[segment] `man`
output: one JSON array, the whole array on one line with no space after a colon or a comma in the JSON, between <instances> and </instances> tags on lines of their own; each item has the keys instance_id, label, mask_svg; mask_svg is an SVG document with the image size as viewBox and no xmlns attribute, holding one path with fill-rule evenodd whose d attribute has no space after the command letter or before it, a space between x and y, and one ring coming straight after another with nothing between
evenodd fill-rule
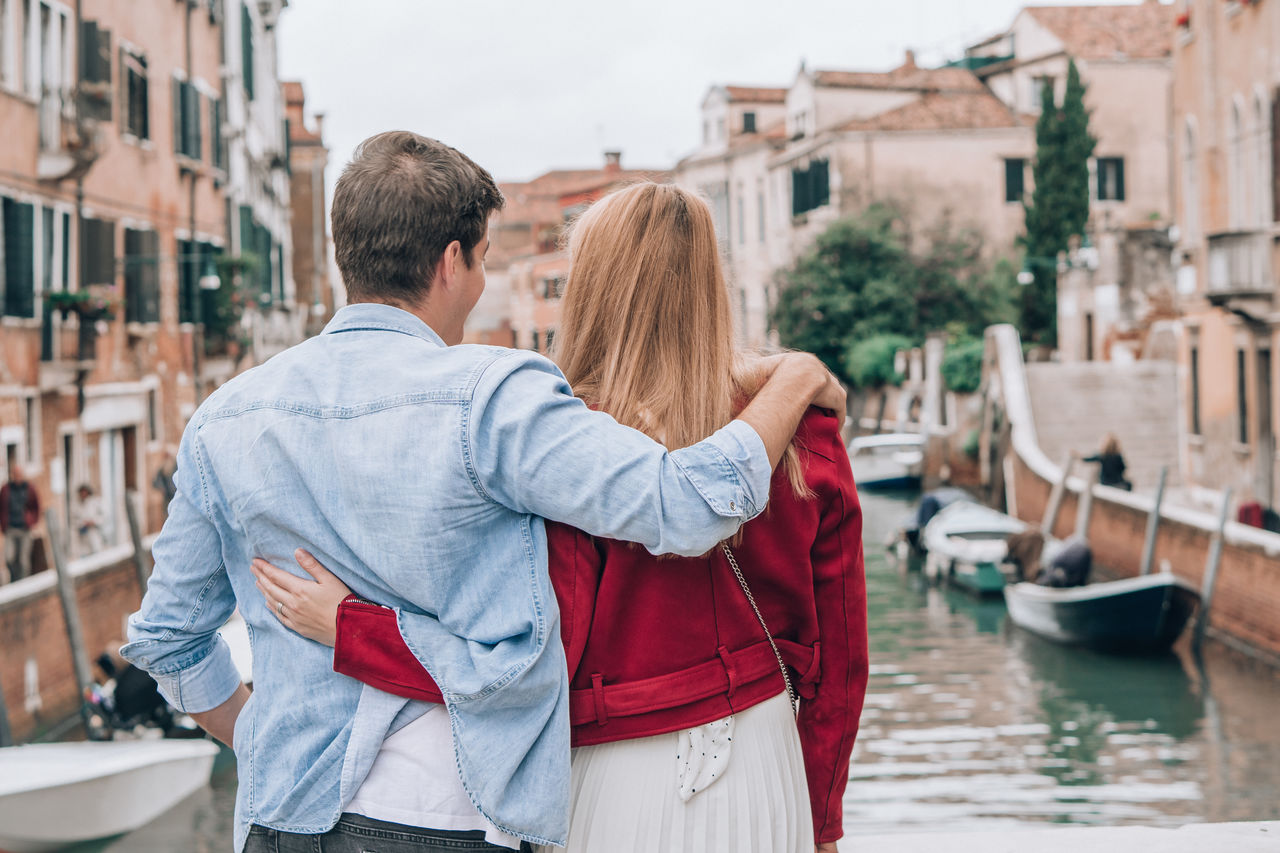
<instances>
[{"instance_id":1,"label":"man","mask_svg":"<svg viewBox=\"0 0 1280 853\"><path fill-rule=\"evenodd\" d=\"M239 762L236 849L363 851L369 837L398 839L396 850L497 849L484 840L563 844L566 835L569 774L568 684L547 564L544 518L570 522L592 534L637 541L656 553L702 554L764 509L771 473L810 401L843 409L843 394L811 355L776 360L772 378L740 418L698 445L672 452L577 401L552 363L532 352L460 345L465 319L483 291L488 219L504 202L489 173L441 142L395 131L365 140L337 183L332 214L334 245L349 301L321 334L239 377L210 396L193 416L180 445L174 502L154 549L156 567L123 655L155 676L165 697L224 742L234 742ZM334 675L330 650L283 629L254 590L249 565L255 555L281 565L302 544L360 595L427 617L401 633L445 694L445 725L424 733L429 708ZM254 640L254 693L249 698L216 631L238 604ZM428 789L450 806L384 811L373 789L390 793ZM421 735L398 769L369 771L405 731ZM358 814L343 814L352 801L363 803Z\"/></svg>"},{"instance_id":2,"label":"man","mask_svg":"<svg viewBox=\"0 0 1280 853\"><path fill-rule=\"evenodd\" d=\"M0 528L3 532L6 573L9 580L19 580L31 575L31 559L33 540L32 531L39 522L41 507L36 487L28 481L21 466L14 463L11 469L9 482L0 487Z\"/></svg>"}]
</instances>

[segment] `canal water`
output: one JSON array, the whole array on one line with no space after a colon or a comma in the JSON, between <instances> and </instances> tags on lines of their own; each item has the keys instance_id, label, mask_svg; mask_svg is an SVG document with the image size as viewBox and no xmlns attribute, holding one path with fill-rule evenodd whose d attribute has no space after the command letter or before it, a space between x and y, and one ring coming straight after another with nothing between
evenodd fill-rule
<instances>
[{"instance_id":1,"label":"canal water","mask_svg":"<svg viewBox=\"0 0 1280 853\"><path fill-rule=\"evenodd\" d=\"M914 501L914 496L863 493L872 675L844 804L847 834L1004 829L1049 824L1174 826L1199 821L1280 820L1280 674L1225 650L1211 647L1201 670L1184 648L1160 658L1120 658L1057 646L1010 626L1002 601L979 602L959 592L927 587L918 574L898 566L883 544ZM146 828L114 841L78 847L75 853L225 853L230 850L235 786L234 764L226 755L216 769L213 784Z\"/></svg>"}]
</instances>

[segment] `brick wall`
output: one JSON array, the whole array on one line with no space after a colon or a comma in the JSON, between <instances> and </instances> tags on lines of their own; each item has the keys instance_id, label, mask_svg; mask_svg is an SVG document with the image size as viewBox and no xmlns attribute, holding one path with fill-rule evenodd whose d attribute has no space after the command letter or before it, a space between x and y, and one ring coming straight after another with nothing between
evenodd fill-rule
<instances>
[{"instance_id":1,"label":"brick wall","mask_svg":"<svg viewBox=\"0 0 1280 853\"><path fill-rule=\"evenodd\" d=\"M15 742L22 743L78 712L79 696L63 612L52 573L42 575L43 588L19 599L0 602L0 685ZM125 618L138 608L141 598L132 557L76 577L76 589L82 627L91 665L101 651L123 639ZM33 713L26 711L25 702L27 661L33 657L36 663L41 708ZM17 592L16 587L10 587L7 592Z\"/></svg>"},{"instance_id":2,"label":"brick wall","mask_svg":"<svg viewBox=\"0 0 1280 853\"><path fill-rule=\"evenodd\" d=\"M1273 663L1280 663L1280 560L1260 546L1247 542L1231 542L1229 536L1223 549L1209 621L1210 635ZM1121 577L1135 576L1139 571L1148 515L1141 510L1095 496L1087 535L1097 562ZM1156 572L1166 559L1175 574L1201 589L1211 537L1211 531L1163 516L1158 529L1154 560ZM1018 517L1037 524L1043 518L1052 486L1014 455L1014 486ZM1068 489L1053 533L1062 538L1075 531L1079 496Z\"/></svg>"}]
</instances>

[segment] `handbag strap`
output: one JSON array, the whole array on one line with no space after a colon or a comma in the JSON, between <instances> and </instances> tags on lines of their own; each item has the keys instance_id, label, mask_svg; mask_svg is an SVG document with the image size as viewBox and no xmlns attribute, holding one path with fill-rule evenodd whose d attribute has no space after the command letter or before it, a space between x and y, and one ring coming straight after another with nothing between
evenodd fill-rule
<instances>
[{"instance_id":1,"label":"handbag strap","mask_svg":"<svg viewBox=\"0 0 1280 853\"><path fill-rule=\"evenodd\" d=\"M776 658L782 674L789 702L794 715L798 715L798 701L786 665L740 568L731 550L726 543L722 542L720 546L759 623L763 630Z\"/></svg>"}]
</instances>

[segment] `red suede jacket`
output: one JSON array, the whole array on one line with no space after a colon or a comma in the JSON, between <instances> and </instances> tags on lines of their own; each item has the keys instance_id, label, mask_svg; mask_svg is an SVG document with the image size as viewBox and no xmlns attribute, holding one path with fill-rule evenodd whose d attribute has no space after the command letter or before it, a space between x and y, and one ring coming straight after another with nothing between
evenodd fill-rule
<instances>
[{"instance_id":1,"label":"red suede jacket","mask_svg":"<svg viewBox=\"0 0 1280 853\"><path fill-rule=\"evenodd\" d=\"M777 662L721 550L699 558L658 558L632 544L595 539L564 525L547 523L550 572L561 610L561 630L570 672L572 738L575 746L636 738L693 727L751 707L784 690ZM836 841L842 834L842 799L868 677L866 601L860 508L848 460L834 417L815 410L808 412L796 436L805 476L814 498L797 499L781 466L775 473L767 512L743 527L742 543L730 546L792 673L792 681L803 700L798 721L817 842ZM340 607L334 669L397 695L441 702L440 692L401 640L393 610L351 598Z\"/></svg>"}]
</instances>

